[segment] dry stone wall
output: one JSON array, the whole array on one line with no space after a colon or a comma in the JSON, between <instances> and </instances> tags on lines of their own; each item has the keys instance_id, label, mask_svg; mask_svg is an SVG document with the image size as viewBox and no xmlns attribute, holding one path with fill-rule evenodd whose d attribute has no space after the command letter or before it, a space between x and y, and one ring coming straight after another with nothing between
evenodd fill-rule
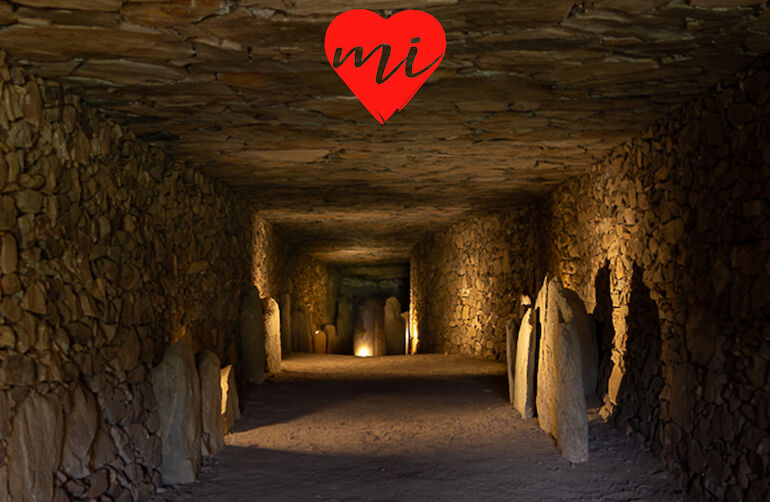
<instances>
[{"instance_id":1,"label":"dry stone wall","mask_svg":"<svg viewBox=\"0 0 770 502\"><path fill-rule=\"evenodd\" d=\"M770 74L766 58L754 67L726 81L645 131L639 138L619 148L587 174L563 185L549 198L547 223L551 239L549 269L580 295L600 325L605 358L599 385L605 395L604 415L615 418L622 429L648 443L686 488L708 500L765 500L770 490L770 331L770 105Z\"/></svg>"},{"instance_id":2,"label":"dry stone wall","mask_svg":"<svg viewBox=\"0 0 770 502\"><path fill-rule=\"evenodd\" d=\"M488 214L459 224L420 243L413 248L411 260L411 294L410 317L415 324L421 352L472 354L500 360L505 360L506 334L506 321L513 317L518 325L516 302L521 295L534 293L539 275L539 259L536 228L539 223L538 208L523 208L506 215Z\"/></svg>"},{"instance_id":3,"label":"dry stone wall","mask_svg":"<svg viewBox=\"0 0 770 502\"><path fill-rule=\"evenodd\" d=\"M255 215L252 222L252 274L253 284L258 288L262 298L272 297L277 298L288 290L287 271L288 264L286 258L291 252L290 248L285 242L275 231L272 225L259 216Z\"/></svg>"},{"instance_id":4,"label":"dry stone wall","mask_svg":"<svg viewBox=\"0 0 770 502\"><path fill-rule=\"evenodd\" d=\"M335 322L337 300L340 280L339 275L335 267L303 253L293 253L287 262L287 269L289 273L289 286L291 294L292 310L304 310L309 313L313 331L321 328L325 325Z\"/></svg>"},{"instance_id":5,"label":"dry stone wall","mask_svg":"<svg viewBox=\"0 0 770 502\"><path fill-rule=\"evenodd\" d=\"M161 462L160 422L150 380L150 369L159 363L169 343L189 333L197 349L209 348L227 365L237 336L238 300L249 279L247 206L195 170L184 168L137 141L109 119L88 108L53 83L31 78L5 62L5 55L0 53L0 338L0 500L130 499L146 494L161 482L158 468Z\"/></svg>"}]
</instances>

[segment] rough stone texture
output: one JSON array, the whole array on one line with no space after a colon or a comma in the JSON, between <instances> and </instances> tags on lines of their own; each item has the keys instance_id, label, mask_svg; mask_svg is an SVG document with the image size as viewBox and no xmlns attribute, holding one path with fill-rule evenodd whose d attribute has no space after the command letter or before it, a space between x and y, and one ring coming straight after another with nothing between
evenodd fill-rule
<instances>
[{"instance_id":1,"label":"rough stone texture","mask_svg":"<svg viewBox=\"0 0 770 502\"><path fill-rule=\"evenodd\" d=\"M393 355L405 354L405 326L401 314L401 308L399 300L395 297L391 297L386 300L384 310L384 329L386 340L386 350L387 354L395 354Z\"/></svg>"},{"instance_id":2,"label":"rough stone texture","mask_svg":"<svg viewBox=\"0 0 770 502\"><path fill-rule=\"evenodd\" d=\"M265 319L262 302L259 291L256 286L248 288L241 305L239 348L240 352L239 361L239 373L247 382L261 384L264 380L266 359L265 346L266 342Z\"/></svg>"},{"instance_id":3,"label":"rough stone texture","mask_svg":"<svg viewBox=\"0 0 770 502\"><path fill-rule=\"evenodd\" d=\"M379 0L355 4L386 14L401 8L426 9L442 23L448 36L447 57L409 105L382 128L353 97L329 66L319 48L326 26L336 14L350 7L348 2L268 2L211 0L191 2L73 1L25 0L0 11L0 44L32 72L59 80L88 101L110 111L137 134L208 172L246 189L264 206L263 217L284 227L294 241L309 244L318 257L344 261L405 259L411 243L426 230L437 230L466 216L471 206L496 207L540 193L580 171L658 117L770 49L770 25L766 4L760 1L597 1L498 2L469 0L420 0L406 4ZM29 142L28 126L17 124L11 137L17 145ZM36 110L34 100L25 107Z\"/></svg>"},{"instance_id":4,"label":"rough stone texture","mask_svg":"<svg viewBox=\"0 0 770 502\"><path fill-rule=\"evenodd\" d=\"M224 446L224 435L221 414L222 395L220 361L212 351L204 350L197 354L198 370L200 380L201 410L201 455L213 455Z\"/></svg>"},{"instance_id":5,"label":"rough stone texture","mask_svg":"<svg viewBox=\"0 0 770 502\"><path fill-rule=\"evenodd\" d=\"M768 141L770 102L768 61L764 59L748 70L725 81L644 131L641 136L617 149L587 174L562 186L549 198L550 268L584 299L603 326L603 345L611 355L605 380L604 413L617 421L619 428L647 443L685 487L705 500L761 500L769 492L767 471L770 461L768 442L768 369L769 259L770 149Z\"/></svg>"},{"instance_id":6,"label":"rough stone texture","mask_svg":"<svg viewBox=\"0 0 770 502\"><path fill-rule=\"evenodd\" d=\"M304 253L295 252L288 257L286 266L289 271L289 286L292 297L292 307L296 310L305 310L309 315L307 319L312 325L312 331L326 324L334 322L339 286L339 276L335 268Z\"/></svg>"},{"instance_id":7,"label":"rough stone texture","mask_svg":"<svg viewBox=\"0 0 770 502\"><path fill-rule=\"evenodd\" d=\"M293 311L292 318L292 352L311 352L311 339L312 335L306 313L301 310Z\"/></svg>"},{"instance_id":8,"label":"rough stone texture","mask_svg":"<svg viewBox=\"0 0 770 502\"><path fill-rule=\"evenodd\" d=\"M384 309L382 303L372 298L366 298L359 302L356 315L354 329L354 354L361 356L379 356L386 355L386 343L384 327Z\"/></svg>"},{"instance_id":9,"label":"rough stone texture","mask_svg":"<svg viewBox=\"0 0 770 502\"><path fill-rule=\"evenodd\" d=\"M514 384L516 361L516 327L513 319L509 319L506 323L506 362L509 398L510 403L514 404Z\"/></svg>"},{"instance_id":10,"label":"rough stone texture","mask_svg":"<svg viewBox=\"0 0 770 502\"><path fill-rule=\"evenodd\" d=\"M547 276L539 293L534 307L541 333L536 374L536 409L538 421L541 428L554 437L561 454L569 461L575 463L588 461L588 432L587 409L582 378L582 357L577 322L559 280Z\"/></svg>"},{"instance_id":11,"label":"rough stone texture","mask_svg":"<svg viewBox=\"0 0 770 502\"><path fill-rule=\"evenodd\" d=\"M283 293L280 298L280 323L281 345L281 351L282 355L288 355L292 353L292 322L291 295L288 293Z\"/></svg>"},{"instance_id":12,"label":"rough stone texture","mask_svg":"<svg viewBox=\"0 0 770 502\"><path fill-rule=\"evenodd\" d=\"M251 225L252 231L251 254L252 259L251 268L252 282L259 290L262 297L277 297L282 293L287 291L286 279L289 256L296 251L290 248L285 242L275 231L273 226L258 216L254 216Z\"/></svg>"},{"instance_id":13,"label":"rough stone texture","mask_svg":"<svg viewBox=\"0 0 770 502\"><path fill-rule=\"evenodd\" d=\"M340 336L343 347L343 352L350 353L353 349L353 338L354 316L353 305L348 298L344 296L340 296L337 300L336 320L335 321L337 334Z\"/></svg>"},{"instance_id":14,"label":"rough stone texture","mask_svg":"<svg viewBox=\"0 0 770 502\"><path fill-rule=\"evenodd\" d=\"M575 291L568 289L564 289L562 293L566 300L573 314L573 322L576 328L581 352L582 374L585 396L591 396L595 394L597 386L598 370L599 363L598 358L598 348L596 336L595 321L587 314L585 305L579 296Z\"/></svg>"},{"instance_id":15,"label":"rough stone texture","mask_svg":"<svg viewBox=\"0 0 770 502\"><path fill-rule=\"evenodd\" d=\"M240 408L234 369L232 365L228 365L220 370L220 381L222 402L220 410L224 433L227 434L231 432L235 423L240 417Z\"/></svg>"},{"instance_id":16,"label":"rough stone texture","mask_svg":"<svg viewBox=\"0 0 770 502\"><path fill-rule=\"evenodd\" d=\"M509 344L515 356L513 390L510 397L515 409L526 419L534 417L536 373L535 375L536 361L538 356L537 345L536 315L531 307L525 313L522 318L515 347ZM512 384L509 380L509 390ZM511 330L513 334L513 325ZM511 369L509 366L509 374Z\"/></svg>"},{"instance_id":17,"label":"rough stone texture","mask_svg":"<svg viewBox=\"0 0 770 502\"><path fill-rule=\"evenodd\" d=\"M274 298L265 298L263 302L266 338L265 339L266 365L266 371L271 374L278 374L281 370L281 315L278 303Z\"/></svg>"},{"instance_id":18,"label":"rough stone texture","mask_svg":"<svg viewBox=\"0 0 770 502\"><path fill-rule=\"evenodd\" d=\"M162 447L162 462L159 468L165 484L174 484L191 482L197 479L201 465L201 386L194 355L186 337L169 346L160 364L152 369L151 376L153 391L157 400L159 419L159 431Z\"/></svg>"},{"instance_id":19,"label":"rough stone texture","mask_svg":"<svg viewBox=\"0 0 770 502\"><path fill-rule=\"evenodd\" d=\"M53 499L54 475L60 460L63 431L63 420L62 407L53 396L43 396L33 391L17 408L7 440L6 462L8 466L8 482L9 502L35 502Z\"/></svg>"},{"instance_id":20,"label":"rough stone texture","mask_svg":"<svg viewBox=\"0 0 770 502\"><path fill-rule=\"evenodd\" d=\"M416 324L416 330L422 352L457 353L477 355L500 360L504 360L506 341L505 323L514 311L516 300L522 293L531 293L535 290L539 267L539 256L536 237L537 213L534 208L523 208L506 215L489 214L461 223L416 245L412 252L411 275L412 289L410 311ZM517 326L520 318L515 314Z\"/></svg>"},{"instance_id":21,"label":"rough stone texture","mask_svg":"<svg viewBox=\"0 0 770 502\"><path fill-rule=\"evenodd\" d=\"M90 475L90 451L98 429L101 417L96 400L89 390L78 382L73 390L65 410L67 418L64 429L64 438L60 469L70 477L81 478Z\"/></svg>"},{"instance_id":22,"label":"rough stone texture","mask_svg":"<svg viewBox=\"0 0 770 502\"><path fill-rule=\"evenodd\" d=\"M61 458L50 455L40 466L52 458L56 475L48 487L40 478L38 488L56 500L88 497L91 475L96 486L107 478L106 496L121 500L143 498L159 484L160 443L157 405L150 383L150 368L159 362L168 343L188 332L196 348L207 347L228 362L237 337L238 299L249 278L247 205L239 195L229 193L194 168L186 167L138 140L127 130L51 81L33 78L19 68L6 65L5 54L0 52L0 267L0 500L7 469L4 458L8 437L4 422L9 424L35 395L61 404L64 435L40 434L30 438L27 448L62 452Z\"/></svg>"}]
</instances>

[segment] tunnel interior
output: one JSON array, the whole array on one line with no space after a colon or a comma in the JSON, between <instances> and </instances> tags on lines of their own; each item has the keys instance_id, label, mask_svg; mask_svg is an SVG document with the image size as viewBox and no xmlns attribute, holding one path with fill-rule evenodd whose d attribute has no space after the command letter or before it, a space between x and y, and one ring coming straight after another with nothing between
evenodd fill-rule
<instances>
[{"instance_id":1,"label":"tunnel interior","mask_svg":"<svg viewBox=\"0 0 770 502\"><path fill-rule=\"evenodd\" d=\"M770 13L767 2L744 0L565 1L379 0L363 2L295 0L0 0L0 501L347 500L641 500L768 501L770 490ZM336 15L353 7L370 9L386 20L409 8L427 11L444 26L447 47L439 66L404 108L382 124L352 94L323 55L324 32Z\"/></svg>"}]
</instances>

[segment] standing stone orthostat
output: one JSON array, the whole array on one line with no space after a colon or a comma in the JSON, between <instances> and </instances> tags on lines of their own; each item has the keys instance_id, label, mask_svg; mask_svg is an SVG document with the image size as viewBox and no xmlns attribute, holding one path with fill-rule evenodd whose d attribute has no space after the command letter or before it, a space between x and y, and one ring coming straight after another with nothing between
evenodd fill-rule
<instances>
[{"instance_id":1,"label":"standing stone orthostat","mask_svg":"<svg viewBox=\"0 0 770 502\"><path fill-rule=\"evenodd\" d=\"M387 354L405 354L406 350L406 340L405 325L401 313L401 306L399 300L394 297L390 297L385 301L384 316L384 328L386 339L386 350Z\"/></svg>"},{"instance_id":2,"label":"standing stone orthostat","mask_svg":"<svg viewBox=\"0 0 770 502\"><path fill-rule=\"evenodd\" d=\"M260 384L264 382L265 364L265 325L263 308L259 290L254 286L250 286L242 302L240 320L240 371L247 382Z\"/></svg>"},{"instance_id":3,"label":"standing stone orthostat","mask_svg":"<svg viewBox=\"0 0 770 502\"><path fill-rule=\"evenodd\" d=\"M282 357L286 356L292 353L292 325L291 318L292 314L291 307L291 297L287 292L280 296L280 316L281 324L280 328Z\"/></svg>"},{"instance_id":4,"label":"standing stone orthostat","mask_svg":"<svg viewBox=\"0 0 770 502\"><path fill-rule=\"evenodd\" d=\"M523 315L517 339L515 348L508 346L515 351L515 372L513 378L513 389L512 402L516 410L526 419L532 418L534 414L535 398L534 392L535 388L535 369L538 355L536 351L536 314L531 307Z\"/></svg>"},{"instance_id":5,"label":"standing stone orthostat","mask_svg":"<svg viewBox=\"0 0 770 502\"><path fill-rule=\"evenodd\" d=\"M213 455L224 446L224 438L223 425L221 417L221 409L222 395L220 362L218 357L212 352L208 350L203 350L197 355L201 392L201 427L202 431L201 452L203 456Z\"/></svg>"},{"instance_id":6,"label":"standing stone orthostat","mask_svg":"<svg viewBox=\"0 0 770 502\"><path fill-rule=\"evenodd\" d=\"M231 364L220 370L220 384L222 395L221 407L220 412L223 425L223 430L225 434L231 432L235 423L240 417L239 400L234 371Z\"/></svg>"},{"instance_id":7,"label":"standing stone orthostat","mask_svg":"<svg viewBox=\"0 0 770 502\"><path fill-rule=\"evenodd\" d=\"M586 403L582 378L581 349L574 315L564 294L561 282L557 279L546 276L545 282L538 296L536 305L542 330L538 362L536 404L539 424L542 429L553 436L563 457L574 463L588 461L588 429Z\"/></svg>"},{"instance_id":8,"label":"standing stone orthostat","mask_svg":"<svg viewBox=\"0 0 770 502\"><path fill-rule=\"evenodd\" d=\"M165 484L174 484L191 482L197 479L201 465L201 408L200 383L194 356L189 341L185 337L169 346L160 364L152 370L151 377L152 386L157 402L160 421L159 433L162 445L162 461L159 468Z\"/></svg>"},{"instance_id":9,"label":"standing stone orthostat","mask_svg":"<svg viewBox=\"0 0 770 502\"><path fill-rule=\"evenodd\" d=\"M564 288L563 293L574 315L574 322L577 329L578 338L581 350L582 375L585 395L588 397L596 393L599 366L598 345L594 320L586 311L585 305L576 291Z\"/></svg>"},{"instance_id":10,"label":"standing stone orthostat","mask_svg":"<svg viewBox=\"0 0 770 502\"><path fill-rule=\"evenodd\" d=\"M278 374L281 370L281 360L282 354L280 325L281 323L281 315L278 303L274 298L267 298L263 300L266 340L265 338L266 368L268 373L273 374Z\"/></svg>"}]
</instances>

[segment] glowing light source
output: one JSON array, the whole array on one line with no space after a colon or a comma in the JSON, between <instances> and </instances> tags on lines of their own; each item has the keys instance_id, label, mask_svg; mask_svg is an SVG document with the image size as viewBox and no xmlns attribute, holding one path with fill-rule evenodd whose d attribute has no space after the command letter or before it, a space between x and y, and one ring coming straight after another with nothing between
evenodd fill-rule
<instances>
[{"instance_id":1,"label":"glowing light source","mask_svg":"<svg viewBox=\"0 0 770 502\"><path fill-rule=\"evenodd\" d=\"M356 348L355 352L355 356L360 357L371 357L372 353L371 348L367 345L360 345Z\"/></svg>"}]
</instances>

